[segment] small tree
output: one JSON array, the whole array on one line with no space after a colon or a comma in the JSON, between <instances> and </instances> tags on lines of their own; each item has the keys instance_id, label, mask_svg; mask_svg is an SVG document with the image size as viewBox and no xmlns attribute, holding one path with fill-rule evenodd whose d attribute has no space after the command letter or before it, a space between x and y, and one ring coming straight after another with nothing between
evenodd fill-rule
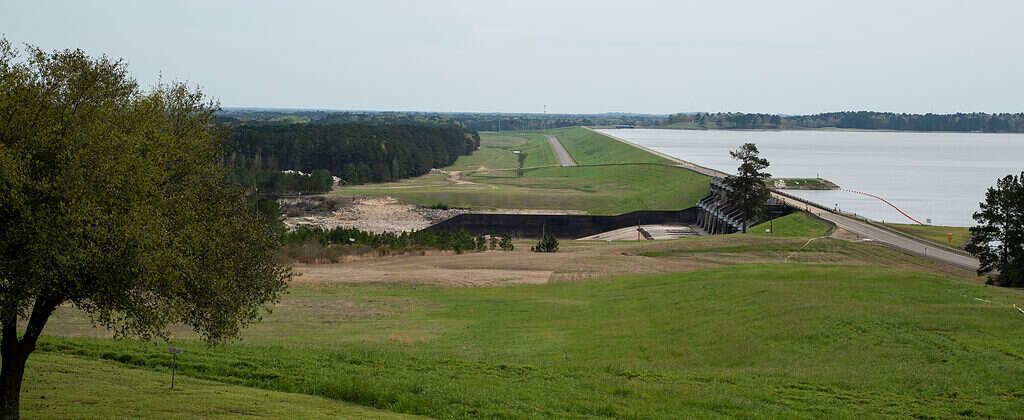
<instances>
[{"instance_id":1,"label":"small tree","mask_svg":"<svg viewBox=\"0 0 1024 420\"><path fill-rule=\"evenodd\" d=\"M531 247L531 251L536 252L557 252L559 247L558 239L553 235L549 233L545 233L542 238L535 246Z\"/></svg>"},{"instance_id":2,"label":"small tree","mask_svg":"<svg viewBox=\"0 0 1024 420\"><path fill-rule=\"evenodd\" d=\"M514 244L512 240L512 236L507 233L503 234L499 243L500 248L505 251L514 251Z\"/></svg>"},{"instance_id":3,"label":"small tree","mask_svg":"<svg viewBox=\"0 0 1024 420\"><path fill-rule=\"evenodd\" d=\"M728 176L723 183L730 189L726 191L726 201L732 206L740 210L742 214L742 232L746 233L747 221L763 214L765 204L771 193L764 182L772 176L763 170L769 166L768 160L760 157L756 145L752 143L746 143L736 150L730 152L732 158L740 161L736 176Z\"/></svg>"},{"instance_id":4,"label":"small tree","mask_svg":"<svg viewBox=\"0 0 1024 420\"><path fill-rule=\"evenodd\" d=\"M257 318L266 304L276 302L290 278L290 269L274 262L279 246L270 218L249 210L241 189L230 186L220 164L224 134L215 124L216 104L205 100L201 92L179 84L159 85L149 92L142 92L121 61L89 57L79 50L48 53L30 46L23 61L6 40L0 40L0 325L2 329L0 380L0 419L18 419L20 389L27 361L50 315L60 306L68 303L90 314L96 323L113 331L116 336L165 337L168 325L188 325L207 341L217 342L237 336L241 328Z\"/></svg>"},{"instance_id":5,"label":"small tree","mask_svg":"<svg viewBox=\"0 0 1024 420\"><path fill-rule=\"evenodd\" d=\"M490 244L489 248L492 250L498 249L499 247L499 237L496 235L491 234L490 239Z\"/></svg>"},{"instance_id":6,"label":"small tree","mask_svg":"<svg viewBox=\"0 0 1024 420\"><path fill-rule=\"evenodd\" d=\"M964 249L979 257L978 275L998 272L992 282L1005 286L1024 286L1024 171L1018 176L1010 175L998 180L996 186L988 188L984 202L980 203L980 210L973 214L973 218L979 224L970 228L971 235Z\"/></svg>"},{"instance_id":7,"label":"small tree","mask_svg":"<svg viewBox=\"0 0 1024 420\"><path fill-rule=\"evenodd\" d=\"M479 235L475 240L475 250L480 252L485 251L487 250L488 244L486 237L482 235Z\"/></svg>"}]
</instances>

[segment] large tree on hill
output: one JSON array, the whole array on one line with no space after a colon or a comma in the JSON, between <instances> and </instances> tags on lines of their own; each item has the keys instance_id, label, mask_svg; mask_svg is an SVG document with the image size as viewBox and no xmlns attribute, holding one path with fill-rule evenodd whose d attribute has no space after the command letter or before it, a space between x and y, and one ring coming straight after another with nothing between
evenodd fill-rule
<instances>
[{"instance_id":1,"label":"large tree on hill","mask_svg":"<svg viewBox=\"0 0 1024 420\"><path fill-rule=\"evenodd\" d=\"M1024 171L1018 176L1010 175L998 180L995 187L990 187L986 193L985 201L980 204L980 210L973 214L973 218L979 224L970 228L971 235L965 248L980 259L978 274L996 273L993 277L993 283L1005 286L1024 286Z\"/></svg>"},{"instance_id":2,"label":"large tree on hill","mask_svg":"<svg viewBox=\"0 0 1024 420\"><path fill-rule=\"evenodd\" d=\"M741 162L737 170L737 175L727 177L723 183L730 188L726 192L726 201L732 206L740 210L742 214L742 232L746 233L747 221L762 214L770 194L765 182L771 175L764 171L769 165L768 159L759 157L759 151L754 143L746 143L736 150L730 152L731 157Z\"/></svg>"},{"instance_id":3,"label":"large tree on hill","mask_svg":"<svg viewBox=\"0 0 1024 420\"><path fill-rule=\"evenodd\" d=\"M90 314L95 323L111 329L116 336L165 337L167 326L182 324L193 328L205 341L216 342L236 336L243 327L260 316L262 307L279 299L291 274L274 260L279 243L266 219L247 209L243 194L227 184L220 163L223 135L214 124L215 103L207 101L199 90L179 84L161 84L147 92L141 91L121 61L87 56L79 50L46 52L29 46L23 58L4 40L0 40L0 324L3 333L0 342L0 419L16 419L19 415L19 394L27 360L52 312L61 305L71 305Z\"/></svg>"}]
</instances>

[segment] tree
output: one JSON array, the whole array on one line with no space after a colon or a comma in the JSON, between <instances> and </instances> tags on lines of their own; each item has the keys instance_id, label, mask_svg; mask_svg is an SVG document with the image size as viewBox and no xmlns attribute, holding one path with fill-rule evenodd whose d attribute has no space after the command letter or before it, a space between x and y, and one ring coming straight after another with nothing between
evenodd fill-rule
<instances>
[{"instance_id":1,"label":"tree","mask_svg":"<svg viewBox=\"0 0 1024 420\"><path fill-rule=\"evenodd\" d=\"M204 340L215 343L237 336L241 328L259 317L264 306L277 301L292 273L274 261L280 243L266 219L248 210L242 190L227 183L221 161L226 132L213 123L217 103L206 100L201 92L178 83L160 84L143 93L120 60L88 57L80 49L48 52L29 46L23 59L6 40L0 40L0 326L3 332L0 341L0 419L19 418L19 394L26 363L50 315L59 305L70 304L91 315L94 322L111 330L117 337L166 338L169 325L191 326Z\"/></svg>"},{"instance_id":2,"label":"tree","mask_svg":"<svg viewBox=\"0 0 1024 420\"><path fill-rule=\"evenodd\" d=\"M514 250L514 245L511 234L506 233L501 236L501 239L498 246L505 251L510 251Z\"/></svg>"},{"instance_id":3,"label":"tree","mask_svg":"<svg viewBox=\"0 0 1024 420\"><path fill-rule=\"evenodd\" d=\"M545 233L542 238L535 246L531 247L531 251L536 252L557 252L559 247L558 239L553 235L549 233Z\"/></svg>"},{"instance_id":4,"label":"tree","mask_svg":"<svg viewBox=\"0 0 1024 420\"><path fill-rule=\"evenodd\" d=\"M980 203L980 210L973 214L973 219L980 224L970 228L971 235L965 248L979 258L978 275L996 272L992 282L1005 286L1024 286L1024 171L1018 176L1010 175L998 180L996 186L988 188L984 202Z\"/></svg>"},{"instance_id":5,"label":"tree","mask_svg":"<svg viewBox=\"0 0 1024 420\"><path fill-rule=\"evenodd\" d=\"M765 204L771 193L764 182L770 178L770 174L764 171L769 165L768 159L759 157L759 151L754 143L746 143L736 150L730 152L732 158L740 161L736 176L729 176L723 182L728 188L726 192L726 201L732 206L740 210L742 215L742 231L746 234L747 222L750 220L763 214Z\"/></svg>"}]
</instances>

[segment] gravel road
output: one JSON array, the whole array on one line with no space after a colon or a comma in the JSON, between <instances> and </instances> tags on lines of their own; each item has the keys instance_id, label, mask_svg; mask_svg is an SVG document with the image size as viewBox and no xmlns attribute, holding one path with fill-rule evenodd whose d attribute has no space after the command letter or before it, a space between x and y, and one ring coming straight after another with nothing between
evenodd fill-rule
<instances>
[{"instance_id":1,"label":"gravel road","mask_svg":"<svg viewBox=\"0 0 1024 420\"><path fill-rule=\"evenodd\" d=\"M560 165L564 167L577 166L576 162L575 162L571 156L556 137L552 135L546 135L547 138L552 148L556 154L560 162Z\"/></svg>"}]
</instances>

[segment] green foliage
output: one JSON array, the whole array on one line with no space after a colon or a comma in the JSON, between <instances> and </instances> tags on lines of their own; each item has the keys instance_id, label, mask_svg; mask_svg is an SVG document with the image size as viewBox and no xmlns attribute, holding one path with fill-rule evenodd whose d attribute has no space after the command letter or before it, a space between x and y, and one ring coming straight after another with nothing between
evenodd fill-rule
<instances>
[{"instance_id":1,"label":"green foliage","mask_svg":"<svg viewBox=\"0 0 1024 420\"><path fill-rule=\"evenodd\" d=\"M760 157L756 145L752 143L746 143L736 150L730 152L731 157L741 162L737 170L737 175L727 177L722 183L727 187L726 198L730 206L737 208L741 211L743 220L743 233L746 233L748 221L759 216L763 213L767 201L770 196L770 192L765 184L765 180L770 179L770 174L764 171L769 165L768 160Z\"/></svg>"},{"instance_id":2,"label":"green foliage","mask_svg":"<svg viewBox=\"0 0 1024 420\"><path fill-rule=\"evenodd\" d=\"M504 251L514 251L514 245L510 234L507 233L502 235L499 243L499 247Z\"/></svg>"},{"instance_id":3,"label":"green foliage","mask_svg":"<svg viewBox=\"0 0 1024 420\"><path fill-rule=\"evenodd\" d=\"M536 252L557 252L559 248L559 243L556 237L549 233L545 233L542 238L535 246L531 247L531 251Z\"/></svg>"},{"instance_id":4,"label":"green foliage","mask_svg":"<svg viewBox=\"0 0 1024 420\"><path fill-rule=\"evenodd\" d=\"M980 263L978 274L996 273L993 280L997 284L1007 286L1024 286L1024 171L1018 176L1010 175L998 180L996 186L988 188L984 202L980 203L980 210L974 213L973 218L979 225L970 228L971 235L965 249L978 257Z\"/></svg>"},{"instance_id":5,"label":"green foliage","mask_svg":"<svg viewBox=\"0 0 1024 420\"><path fill-rule=\"evenodd\" d=\"M274 303L286 287L291 270L274 262L280 245L269 222L251 211L240 189L227 185L220 161L225 130L213 124L217 104L206 100L201 92L179 83L159 84L149 92L141 91L121 61L88 57L81 50L46 52L29 46L27 57L21 61L5 40L0 42L0 320L3 326L3 369L0 375L3 416L17 416L17 388L25 362L52 311L67 303L92 314L94 322L119 334L147 338L163 336L168 326L177 324L190 327L206 340L216 343L236 336L243 327L259 317L265 305ZM19 320L26 320L24 334L17 332Z\"/></svg>"},{"instance_id":6,"label":"green foliage","mask_svg":"<svg viewBox=\"0 0 1024 420\"><path fill-rule=\"evenodd\" d=\"M432 168L440 168L454 163L460 155L468 155L478 148L479 137L454 126L412 125L371 125L347 124L244 125L237 127L228 144L224 159L227 166L273 171L292 170L307 172L322 169L341 178L347 184L391 181L427 173Z\"/></svg>"},{"instance_id":7,"label":"green foliage","mask_svg":"<svg viewBox=\"0 0 1024 420\"><path fill-rule=\"evenodd\" d=\"M229 169L227 177L228 182L245 188L263 195L276 195L290 193L322 193L329 192L334 184L331 174L325 170L316 170L312 174L306 175L295 173L284 173L280 171L263 170L234 167Z\"/></svg>"},{"instance_id":8,"label":"green foliage","mask_svg":"<svg viewBox=\"0 0 1024 420\"><path fill-rule=\"evenodd\" d=\"M378 233L362 231L357 229L339 227L328 230L315 227L301 226L293 230L286 232L282 235L282 242L289 246L301 246L311 243L315 243L322 247L336 246L343 247L348 246L374 249L384 254L405 252L417 249L453 250L460 253L464 251L481 251L486 250L486 239L482 237L474 238L464 231L455 233L424 230L413 232L392 233L388 232ZM479 248L482 242L483 248Z\"/></svg>"}]
</instances>

